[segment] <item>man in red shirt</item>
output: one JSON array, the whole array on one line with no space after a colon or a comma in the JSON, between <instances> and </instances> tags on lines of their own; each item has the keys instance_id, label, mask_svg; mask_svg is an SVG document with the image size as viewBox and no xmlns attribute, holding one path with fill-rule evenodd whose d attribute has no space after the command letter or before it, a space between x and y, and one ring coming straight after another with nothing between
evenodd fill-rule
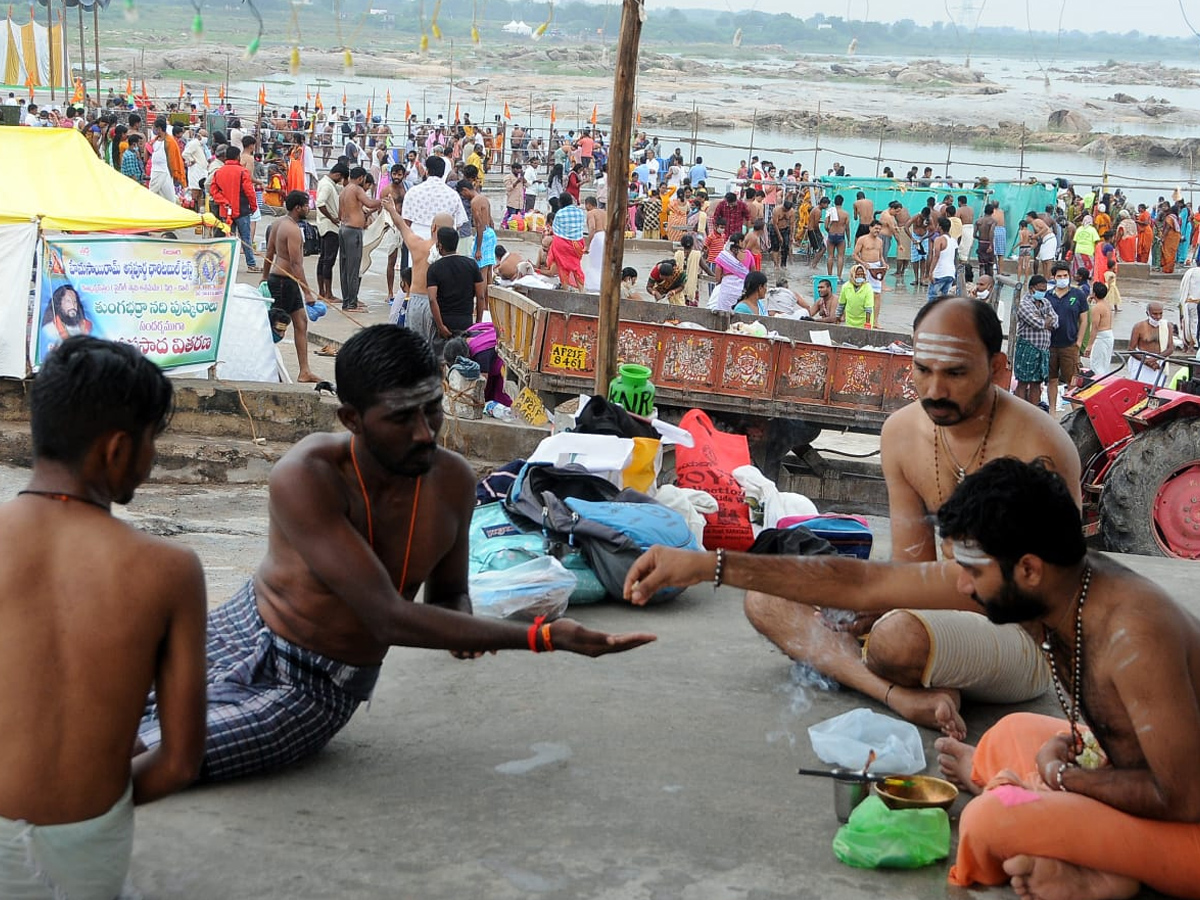
<instances>
[{"instance_id":1,"label":"man in red shirt","mask_svg":"<svg viewBox=\"0 0 1200 900\"><path fill-rule=\"evenodd\" d=\"M750 218L750 209L744 200L739 199L736 193L731 191L715 206L711 218L716 230L722 233L726 241L733 235L742 235Z\"/></svg>"},{"instance_id":2,"label":"man in red shirt","mask_svg":"<svg viewBox=\"0 0 1200 900\"><path fill-rule=\"evenodd\" d=\"M214 173L211 179L211 192L222 218L235 228L246 258L248 272L260 272L255 259L250 232L250 215L257 210L257 200L250 174L240 163L240 148L231 144L226 150L226 160L223 166Z\"/></svg>"}]
</instances>

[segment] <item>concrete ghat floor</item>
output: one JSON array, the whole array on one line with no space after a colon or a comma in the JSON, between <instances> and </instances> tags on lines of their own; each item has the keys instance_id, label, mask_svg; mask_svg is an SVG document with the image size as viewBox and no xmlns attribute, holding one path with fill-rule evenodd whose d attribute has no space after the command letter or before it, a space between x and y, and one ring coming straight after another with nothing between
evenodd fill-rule
<instances>
[{"instance_id":1,"label":"concrete ghat floor","mask_svg":"<svg viewBox=\"0 0 1200 900\"><path fill-rule=\"evenodd\" d=\"M440 652L396 649L387 658L375 698L315 759L275 775L194 789L138 810L133 882L146 898L192 900L235 898L339 898L642 900L787 900L882 897L900 900L974 896L945 885L948 862L909 872L856 870L838 863L830 849L836 826L829 783L795 775L797 766L819 766L804 729L862 704L882 709L850 693L794 691L785 658L754 633L742 615L739 592L700 585L667 606L639 610L612 603L572 611L587 625L608 630L652 630L659 642L622 656L601 659L509 652L468 663ZM145 487L124 516L195 548L205 562L211 604L222 602L253 569L265 547L265 489L258 486ZM1196 567L1184 562L1131 557L1124 561L1163 583L1195 613L1200 607L1185 583ZM1005 710L977 706L966 713L974 738ZM0 467L0 496L11 497L28 473ZM876 555L889 553L887 520L876 519ZM1053 700L1044 698L1026 708L1055 713ZM922 731L933 772L932 731Z\"/></svg>"}]
</instances>

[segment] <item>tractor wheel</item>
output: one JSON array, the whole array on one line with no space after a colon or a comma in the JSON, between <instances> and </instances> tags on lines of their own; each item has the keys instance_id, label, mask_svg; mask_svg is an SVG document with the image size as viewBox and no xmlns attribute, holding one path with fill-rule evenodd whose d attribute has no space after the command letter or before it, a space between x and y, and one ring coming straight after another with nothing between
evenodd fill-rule
<instances>
[{"instance_id":1,"label":"tractor wheel","mask_svg":"<svg viewBox=\"0 0 1200 900\"><path fill-rule=\"evenodd\" d=\"M1100 530L1105 546L1113 551L1200 560L1200 417L1177 420L1145 432L1125 447L1106 478L1099 505Z\"/></svg>"},{"instance_id":2,"label":"tractor wheel","mask_svg":"<svg viewBox=\"0 0 1200 900\"><path fill-rule=\"evenodd\" d=\"M1079 407L1067 414L1061 421L1061 425L1066 431L1080 456L1081 468L1086 472L1087 465L1103 448L1093 426L1084 409Z\"/></svg>"}]
</instances>

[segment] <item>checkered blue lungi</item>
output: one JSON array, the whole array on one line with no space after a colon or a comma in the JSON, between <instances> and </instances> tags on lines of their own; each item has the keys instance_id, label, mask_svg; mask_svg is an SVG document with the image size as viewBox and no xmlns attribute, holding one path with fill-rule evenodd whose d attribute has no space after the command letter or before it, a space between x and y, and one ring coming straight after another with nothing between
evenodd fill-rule
<instances>
[{"instance_id":1,"label":"checkered blue lungi","mask_svg":"<svg viewBox=\"0 0 1200 900\"><path fill-rule=\"evenodd\" d=\"M199 781L218 781L280 768L316 753L347 723L360 703L369 698L379 676L380 666L357 667L327 658L283 639L268 629L258 612L252 579L224 604L209 614L207 639L208 691L207 733L204 758ZM151 693L139 729L139 739L149 749L162 742L156 697Z\"/></svg>"}]
</instances>

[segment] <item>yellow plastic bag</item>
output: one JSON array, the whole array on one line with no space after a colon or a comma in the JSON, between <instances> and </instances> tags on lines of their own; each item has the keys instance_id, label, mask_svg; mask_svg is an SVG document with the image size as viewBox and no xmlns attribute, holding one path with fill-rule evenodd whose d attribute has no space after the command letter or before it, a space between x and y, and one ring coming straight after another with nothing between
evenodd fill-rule
<instances>
[{"instance_id":1,"label":"yellow plastic bag","mask_svg":"<svg viewBox=\"0 0 1200 900\"><path fill-rule=\"evenodd\" d=\"M653 496L657 484L657 477L661 470L662 456L662 447L660 439L640 437L633 437L634 449L630 462L622 471L622 486Z\"/></svg>"}]
</instances>

